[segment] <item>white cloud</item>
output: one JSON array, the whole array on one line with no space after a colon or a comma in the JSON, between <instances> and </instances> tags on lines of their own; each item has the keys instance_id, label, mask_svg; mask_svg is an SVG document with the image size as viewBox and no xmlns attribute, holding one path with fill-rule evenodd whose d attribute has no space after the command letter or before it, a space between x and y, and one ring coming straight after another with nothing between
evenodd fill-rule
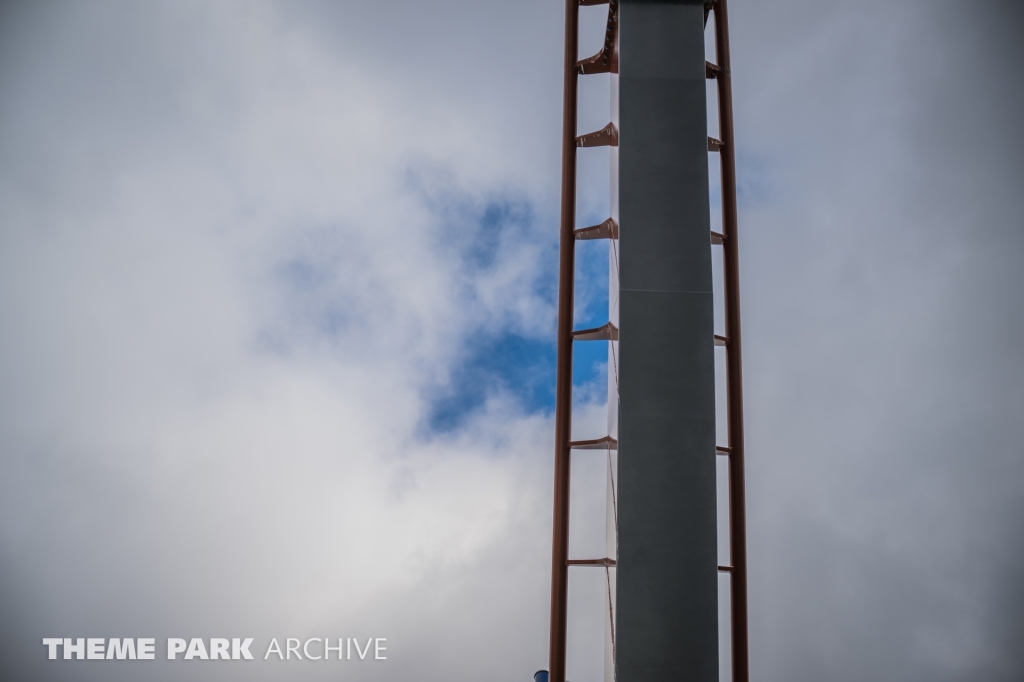
<instances>
[{"instance_id":1,"label":"white cloud","mask_svg":"<svg viewBox=\"0 0 1024 682\"><path fill-rule=\"evenodd\" d=\"M521 638L523 618L545 622L551 425L499 392L457 434L425 437L423 388L445 380L472 332L509 330L541 339L553 325L551 301L538 292L555 231L536 217L551 203L520 154L522 146L484 113L381 76L372 63L268 3L168 4L131 8L111 4L69 9L43 20L21 66L6 72L8 91L19 95L6 108L0 178L3 417L3 556L36 629L133 629L290 636L294 631L398 637L386 675L432 679L453 666L516 680L544 662L543 631ZM507 201L534 211L504 228L486 263L466 251L481 240L480 214L488 203ZM434 630L450 627L466 639L422 650ZM501 593L479 597L481 569L507 585ZM495 618L483 637L457 622ZM418 604L426 592L445 599L443 606ZM499 621L519 622L510 640Z\"/></svg>"}]
</instances>

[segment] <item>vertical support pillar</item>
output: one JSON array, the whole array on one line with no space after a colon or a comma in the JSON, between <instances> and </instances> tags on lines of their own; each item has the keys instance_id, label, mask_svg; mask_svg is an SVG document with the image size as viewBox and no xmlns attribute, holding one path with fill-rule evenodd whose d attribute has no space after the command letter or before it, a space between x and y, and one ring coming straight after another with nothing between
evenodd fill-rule
<instances>
[{"instance_id":1,"label":"vertical support pillar","mask_svg":"<svg viewBox=\"0 0 1024 682\"><path fill-rule=\"evenodd\" d=\"M718 608L713 317L708 176L703 2L620 0L619 120L620 324L620 374L617 602L617 670L619 682L718 681Z\"/></svg>"},{"instance_id":2,"label":"vertical support pillar","mask_svg":"<svg viewBox=\"0 0 1024 682\"><path fill-rule=\"evenodd\" d=\"M568 554L570 471L571 467L570 450L572 391L572 333L574 297L576 178L577 78L575 64L578 58L578 0L566 0L563 100L562 173L561 201L559 286L555 415L555 457L551 612L549 650L550 682L565 682L568 579Z\"/></svg>"},{"instance_id":3,"label":"vertical support pillar","mask_svg":"<svg viewBox=\"0 0 1024 682\"><path fill-rule=\"evenodd\" d=\"M725 239L722 244L726 311L725 332L729 340L726 352L728 392L729 469L731 590L731 620L732 678L734 682L749 682L745 479L742 373L738 246L736 173L727 0L716 0L713 6L716 36L717 87L719 102L719 134L722 144L720 152L722 206L723 210L722 229Z\"/></svg>"}]
</instances>

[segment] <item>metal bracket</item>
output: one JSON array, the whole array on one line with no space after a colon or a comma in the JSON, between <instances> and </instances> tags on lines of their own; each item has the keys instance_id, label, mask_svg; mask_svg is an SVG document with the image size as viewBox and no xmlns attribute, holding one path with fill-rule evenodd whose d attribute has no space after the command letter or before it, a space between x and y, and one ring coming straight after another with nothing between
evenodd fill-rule
<instances>
[{"instance_id":1,"label":"metal bracket","mask_svg":"<svg viewBox=\"0 0 1024 682\"><path fill-rule=\"evenodd\" d=\"M610 123L598 131L580 136L576 138L576 147L618 146L618 131L613 123Z\"/></svg>"},{"instance_id":2,"label":"metal bracket","mask_svg":"<svg viewBox=\"0 0 1024 682\"><path fill-rule=\"evenodd\" d=\"M618 29L618 0L611 0L609 4L608 17L604 44L600 52L591 57L577 62L575 67L578 74L618 73L619 62L617 33ZM599 4L596 2L581 2L581 4Z\"/></svg>"},{"instance_id":3,"label":"metal bracket","mask_svg":"<svg viewBox=\"0 0 1024 682\"><path fill-rule=\"evenodd\" d=\"M612 322L609 322L597 328L588 329L572 332L572 339L579 341L618 341L618 329Z\"/></svg>"},{"instance_id":4,"label":"metal bracket","mask_svg":"<svg viewBox=\"0 0 1024 682\"><path fill-rule=\"evenodd\" d=\"M570 560L565 561L567 566L587 566L610 567L616 567L616 560L609 558L603 558L601 559Z\"/></svg>"},{"instance_id":5,"label":"metal bracket","mask_svg":"<svg viewBox=\"0 0 1024 682\"><path fill-rule=\"evenodd\" d=\"M572 441L568 444L571 449L593 450L617 450L617 440L611 436L604 436L604 437L592 440Z\"/></svg>"},{"instance_id":6,"label":"metal bracket","mask_svg":"<svg viewBox=\"0 0 1024 682\"><path fill-rule=\"evenodd\" d=\"M613 218L609 218L598 225L575 230L575 239L580 240L611 239L618 239L619 234L617 222Z\"/></svg>"}]
</instances>

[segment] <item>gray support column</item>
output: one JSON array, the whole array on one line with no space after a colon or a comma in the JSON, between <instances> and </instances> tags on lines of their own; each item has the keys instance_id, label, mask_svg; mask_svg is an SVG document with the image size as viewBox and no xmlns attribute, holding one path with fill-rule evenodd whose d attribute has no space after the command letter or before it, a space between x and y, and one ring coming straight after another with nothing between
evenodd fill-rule
<instances>
[{"instance_id":1,"label":"gray support column","mask_svg":"<svg viewBox=\"0 0 1024 682\"><path fill-rule=\"evenodd\" d=\"M619 96L619 214L621 251L619 469L619 541L617 579L617 669L619 682L718 682L717 567L713 323L703 19L702 3L621 0Z\"/></svg>"}]
</instances>

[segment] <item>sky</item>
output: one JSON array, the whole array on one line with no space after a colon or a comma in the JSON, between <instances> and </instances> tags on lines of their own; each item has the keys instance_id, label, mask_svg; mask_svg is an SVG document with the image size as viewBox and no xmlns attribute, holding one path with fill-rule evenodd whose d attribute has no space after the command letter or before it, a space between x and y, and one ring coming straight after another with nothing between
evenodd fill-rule
<instances>
[{"instance_id":1,"label":"sky","mask_svg":"<svg viewBox=\"0 0 1024 682\"><path fill-rule=\"evenodd\" d=\"M355 680L528 679L547 659L563 9L560 2L161 1L0 2L0 667L22 679L109 680L148 679L335 679L339 670L322 662L47 662L42 637L251 637L259 659L271 637L387 637L387 660L332 663ZM1024 675L1024 196L1024 9L1000 2L733 0L730 5L738 169L746 427L752 679L762 682L817 680L1020 680ZM601 676L600 586L588 573L570 595L569 680ZM603 541L601 471L575 470L571 552L583 556ZM574 428L579 437L603 435L606 373L601 352L577 359ZM580 254L576 322L600 324L606 313L607 255L590 246ZM608 211L607 158L595 155L580 168L580 224L602 221ZM580 130L598 129L608 118L608 82L596 79L581 94ZM580 52L594 53L602 38L602 8L584 8Z\"/></svg>"}]
</instances>

